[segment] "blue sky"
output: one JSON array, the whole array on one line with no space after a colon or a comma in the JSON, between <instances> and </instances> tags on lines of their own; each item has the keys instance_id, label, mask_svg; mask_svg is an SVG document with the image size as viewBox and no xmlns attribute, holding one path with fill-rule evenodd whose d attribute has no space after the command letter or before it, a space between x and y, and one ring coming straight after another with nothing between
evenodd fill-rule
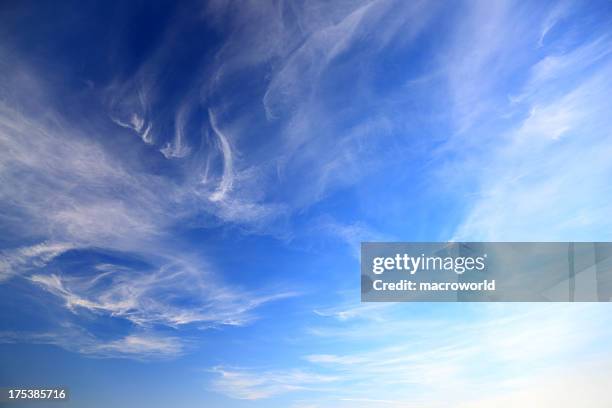
<instances>
[{"instance_id":1,"label":"blue sky","mask_svg":"<svg viewBox=\"0 0 612 408\"><path fill-rule=\"evenodd\" d=\"M0 384L12 386L62 384L73 390L69 406L230 407L609 407L611 400L605 383L612 373L612 315L607 304L363 304L359 303L359 241L525 240L612 241L612 4L608 1L462 1L449 3L429 1L216 1L205 2L5 2L0 10Z\"/></svg>"}]
</instances>

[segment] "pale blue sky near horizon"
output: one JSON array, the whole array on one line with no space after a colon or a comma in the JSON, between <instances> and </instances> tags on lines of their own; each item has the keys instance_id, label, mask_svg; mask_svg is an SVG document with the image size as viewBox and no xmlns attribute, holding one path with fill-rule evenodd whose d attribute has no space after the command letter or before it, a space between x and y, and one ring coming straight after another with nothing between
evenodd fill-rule
<instances>
[{"instance_id":1,"label":"pale blue sky near horizon","mask_svg":"<svg viewBox=\"0 0 612 408\"><path fill-rule=\"evenodd\" d=\"M359 242L364 241L612 241L612 3L608 1L309 1L211 1L170 2L20 1L0 4L0 386L68 386L73 407L409 407L609 407L612 401L606 385L612 375L612 315L609 304L507 304L359 303Z\"/></svg>"}]
</instances>

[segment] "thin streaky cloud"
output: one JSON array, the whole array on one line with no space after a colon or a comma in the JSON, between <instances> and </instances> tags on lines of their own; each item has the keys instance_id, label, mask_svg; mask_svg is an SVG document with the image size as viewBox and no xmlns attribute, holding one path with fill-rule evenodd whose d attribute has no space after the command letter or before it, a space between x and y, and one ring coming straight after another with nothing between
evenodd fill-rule
<instances>
[{"instance_id":1,"label":"thin streaky cloud","mask_svg":"<svg viewBox=\"0 0 612 408\"><path fill-rule=\"evenodd\" d=\"M223 159L223 173L221 177L221 180L217 189L210 197L210 201L217 202L223 200L226 194L231 190L234 178L233 169L233 156L231 148L227 138L218 127L216 116L210 108L208 112L210 124L214 133L218 138L219 145Z\"/></svg>"}]
</instances>

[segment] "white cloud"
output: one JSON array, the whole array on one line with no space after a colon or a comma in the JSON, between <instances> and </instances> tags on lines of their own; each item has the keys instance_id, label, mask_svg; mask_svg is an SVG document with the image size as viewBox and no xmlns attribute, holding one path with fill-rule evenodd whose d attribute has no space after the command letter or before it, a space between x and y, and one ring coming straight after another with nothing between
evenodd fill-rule
<instances>
[{"instance_id":1,"label":"white cloud","mask_svg":"<svg viewBox=\"0 0 612 408\"><path fill-rule=\"evenodd\" d=\"M185 131L187 126L187 122L189 118L189 104L187 103L180 107L175 117L175 129L174 140L168 143L159 151L168 159L183 158L191 153L191 148L186 144L185 137L186 139Z\"/></svg>"},{"instance_id":2,"label":"white cloud","mask_svg":"<svg viewBox=\"0 0 612 408\"><path fill-rule=\"evenodd\" d=\"M89 274L82 276L52 274L48 275L35 274L29 277L31 281L49 292L62 299L67 308L77 314L82 310L86 310L103 315L126 319L139 326L161 325L175 327L190 324L206 327L223 325L238 326L247 324L256 318L252 311L262 304L295 295L291 293L255 294L220 284L212 273L177 260L174 264L166 264L153 271L147 270L141 271L105 264L98 274ZM189 298L190 307L180 305Z\"/></svg>"},{"instance_id":3,"label":"white cloud","mask_svg":"<svg viewBox=\"0 0 612 408\"><path fill-rule=\"evenodd\" d=\"M133 112L129 119L129 122L123 122L119 119L115 118L111 118L115 123L122 127L127 128L134 130L138 134L139 134L143 141L148 144L153 144L152 133L152 123L146 123L144 119L137 114Z\"/></svg>"},{"instance_id":4,"label":"white cloud","mask_svg":"<svg viewBox=\"0 0 612 408\"><path fill-rule=\"evenodd\" d=\"M213 326L241 326L258 319L254 310L262 304L294 295L286 292L266 293L250 292L224 284L220 274L205 262L169 240L168 229L190 216L203 212L223 214L198 194L199 182L189 179L183 184L170 178L147 173L138 166L123 160L120 154L97 142L77 126L71 126L61 116L49 114L52 120L32 114L48 97L42 90L40 98L18 112L6 103L0 104L0 194L6 216L1 220L16 242L35 242L33 245L4 250L0 262L0 279L22 277L59 298L72 314L71 323L87 325L81 313L126 320L136 327L178 327L190 324L203 329ZM140 259L149 264L148 269L131 269L97 270L83 265L80 272L65 270L59 264L49 275L39 269L62 253L73 250L110 252ZM154 354L156 349L168 348L168 354L177 354L181 345L178 336L169 343L141 341L133 331L123 339L104 344L96 349L100 341L83 339L84 345L76 350L89 354L104 354L122 350L127 356L141 350L146 354ZM241 222L253 222L242 214L250 212L253 219L259 219L263 210L248 202L241 203ZM182 138L187 114L185 110L177 119L177 146L185 147ZM137 131L146 132L145 116L132 116L130 124ZM73 331L70 338L75 341L84 331ZM53 341L64 344L60 330ZM24 342L38 336L24 334ZM193 304L179 300L193 299Z\"/></svg>"},{"instance_id":5,"label":"white cloud","mask_svg":"<svg viewBox=\"0 0 612 408\"><path fill-rule=\"evenodd\" d=\"M544 44L546 37L551 30L570 13L573 5L573 1L566 0L562 0L557 2L546 17L541 25L541 29L538 44L541 48Z\"/></svg>"},{"instance_id":6,"label":"white cloud","mask_svg":"<svg viewBox=\"0 0 612 408\"><path fill-rule=\"evenodd\" d=\"M330 217L322 217L313 223L313 229L322 231L330 235L335 238L338 238L347 244L351 249L352 254L356 259L360 259L360 246L361 242L372 241L393 241L393 238L377 231L362 222L358 222L346 224L340 223Z\"/></svg>"},{"instance_id":7,"label":"white cloud","mask_svg":"<svg viewBox=\"0 0 612 408\"><path fill-rule=\"evenodd\" d=\"M530 113L516 129L510 132L498 147L492 149L491 160L480 161L479 166L487 168L487 172L480 174L481 193L455 234L456 240L605 240L609 238L609 223L605 214L610 212L608 180L612 177L612 166L608 158L611 153L609 141L612 134L612 126L608 123L607 114L611 107L608 96L612 88L612 83L606 74L611 65L605 65L587 80L560 97L549 100L534 100Z\"/></svg>"},{"instance_id":8,"label":"white cloud","mask_svg":"<svg viewBox=\"0 0 612 408\"><path fill-rule=\"evenodd\" d=\"M272 397L288 392L300 390L312 390L331 382L337 381L337 377L330 376L299 370L277 371L270 371L252 370L219 366L210 370L218 377L213 383L213 388L217 391L237 399L242 399L253 400Z\"/></svg>"},{"instance_id":9,"label":"white cloud","mask_svg":"<svg viewBox=\"0 0 612 408\"><path fill-rule=\"evenodd\" d=\"M112 85L105 91L108 95L110 107L111 111L109 115L111 120L116 124L124 128L129 129L136 133L146 144L154 144L153 131L153 125L152 121L148 119L150 106L150 96L151 90L144 87L141 80L137 80L119 87L118 83Z\"/></svg>"},{"instance_id":10,"label":"white cloud","mask_svg":"<svg viewBox=\"0 0 612 408\"><path fill-rule=\"evenodd\" d=\"M56 331L43 333L15 332L0 332L0 343L16 343L27 342L37 344L45 344L57 346L67 350L98 358L124 358L140 360L156 360L174 358L184 353L186 349L186 343L184 339L152 332L140 332L121 337L110 339L101 339L82 329L69 325L65 325Z\"/></svg>"},{"instance_id":11,"label":"white cloud","mask_svg":"<svg viewBox=\"0 0 612 408\"><path fill-rule=\"evenodd\" d=\"M95 355L122 356L173 356L180 355L183 350L183 342L179 339L175 337L170 337L152 336L132 334L120 339L104 343L99 343L91 348L90 353Z\"/></svg>"},{"instance_id":12,"label":"white cloud","mask_svg":"<svg viewBox=\"0 0 612 408\"><path fill-rule=\"evenodd\" d=\"M120 247L128 242L136 243L160 228L168 220L158 217L168 202L161 201L158 191L165 191L166 199L171 202L176 187L160 177L133 173L96 143L89 141L85 135L62 122L58 124L32 120L22 114L4 105L0 109L0 145L5 153L0 156L0 176L3 182L0 188L0 196L7 207L5 211L15 216L8 218L8 226L16 235L30 239L52 235L53 240L84 246L92 245ZM28 223L21 222L27 216Z\"/></svg>"},{"instance_id":13,"label":"white cloud","mask_svg":"<svg viewBox=\"0 0 612 408\"><path fill-rule=\"evenodd\" d=\"M234 177L233 170L233 156L231 148L227 138L218 127L216 116L210 108L208 112L210 124L215 134L218 138L219 144L223 159L223 173L217 189L210 197L210 201L217 202L223 200L232 187Z\"/></svg>"},{"instance_id":14,"label":"white cloud","mask_svg":"<svg viewBox=\"0 0 612 408\"><path fill-rule=\"evenodd\" d=\"M608 180L612 175L612 168L609 164L611 127L608 116L612 83L609 79L611 49L609 34L595 30L580 40L568 32L553 35L549 31L572 5L566 1L552 8L521 5L508 2L476 2L470 5L469 17L458 25L457 34L444 61L454 102L453 115L458 132L450 136L441 151L433 154L440 164L435 174L449 190L456 189L457 209L466 213L449 238L453 240L608 240L610 226L606 213L610 211ZM545 37L545 44L534 53L533 44ZM543 32L536 30L545 18Z\"/></svg>"},{"instance_id":15,"label":"white cloud","mask_svg":"<svg viewBox=\"0 0 612 408\"><path fill-rule=\"evenodd\" d=\"M376 1L303 3L246 2L237 10L224 3L215 3L206 11L224 23L223 32L229 35L217 55L215 70L201 93L213 99L214 127L231 137L230 149L222 148L224 157L230 158L235 177L228 179L227 166L223 166L224 182L212 197L217 198L230 181L234 195L249 203L262 203L252 198L257 190L259 197L273 197L272 207L281 205L286 213L292 214L322 199L336 187L355 184L375 163L385 159L369 154L389 133L390 121L382 115L356 104L354 112L340 112L325 107L339 95L325 91L323 84L336 81L336 77L359 76L361 71L355 68L365 61L377 62L377 53L388 47L410 44L423 29L437 8L426 2ZM256 94L249 102L262 104L268 123L260 123L261 118L252 116L257 110L231 115L244 103L233 97L236 75L245 74L249 82L249 71L263 69L270 70L260 100ZM255 136L261 138L266 154L238 157L231 149L239 150L241 141L249 142ZM376 90L356 77L351 99L368 101ZM344 66L341 58L347 58L354 62L344 75L333 69ZM353 124L347 129L337 129L336 123L342 120ZM236 207L236 200L223 200L230 207ZM253 178L239 177L247 171ZM268 125L279 130L267 131ZM347 118L339 118L338 114L346 114ZM223 116L225 123L218 123ZM223 213L233 214L232 210Z\"/></svg>"},{"instance_id":16,"label":"white cloud","mask_svg":"<svg viewBox=\"0 0 612 408\"><path fill-rule=\"evenodd\" d=\"M509 0L491 2L486 0L469 2L460 20L451 30L453 35L448 47L443 65L447 77L452 105L452 115L455 127L459 133L465 132L493 109L491 90L499 90L500 80L512 65L519 63L516 51L520 45L520 40L514 36L513 32L521 32L521 39L529 36L528 19L520 18L511 12L518 7Z\"/></svg>"},{"instance_id":17,"label":"white cloud","mask_svg":"<svg viewBox=\"0 0 612 408\"><path fill-rule=\"evenodd\" d=\"M12 250L6 250L1 252L0 259L0 282L12 276L21 272L42 267L59 255L74 248L73 244L59 243L52 243L44 242L28 247L22 247Z\"/></svg>"},{"instance_id":18,"label":"white cloud","mask_svg":"<svg viewBox=\"0 0 612 408\"><path fill-rule=\"evenodd\" d=\"M303 342L307 349L334 349L336 353L320 353L305 355L302 362L296 361L278 369L239 368L214 370L213 389L235 398L261 399L291 392L300 403L311 403L322 407L349 406L410 406L445 407L450 405L463 406L480 406L481 401L506 401L518 394L523 402L531 395L540 402L541 396L554 390L553 384L584 380L582 368L590 364L596 369L592 378L605 378L607 367L598 363L601 347L611 333L605 322L609 320L605 306L600 304L550 304L512 305L496 304L469 308L467 304L459 310L453 308L453 316L445 316L443 311L435 318L426 321L415 319L407 308L397 305L380 313L382 320L348 320L343 323L334 322L333 326L362 332L365 336L357 337L341 330L319 342L316 337L307 337ZM593 382L592 390L598 397L605 394L604 380ZM567 387L564 394L570 401L580 397L580 389Z\"/></svg>"}]
</instances>

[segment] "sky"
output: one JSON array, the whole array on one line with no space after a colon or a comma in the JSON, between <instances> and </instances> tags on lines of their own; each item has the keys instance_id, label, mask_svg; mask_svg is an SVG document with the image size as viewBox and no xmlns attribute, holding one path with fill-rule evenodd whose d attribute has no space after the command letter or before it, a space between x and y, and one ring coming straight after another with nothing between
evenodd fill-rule
<instances>
[{"instance_id":1,"label":"sky","mask_svg":"<svg viewBox=\"0 0 612 408\"><path fill-rule=\"evenodd\" d=\"M610 407L609 382L612 372L612 312L606 303L360 303L359 244L364 241L612 241L612 4L608 1L332 1L181 1L177 2L2 1L0 7L0 386L67 386L72 394L68 407L374 407Z\"/></svg>"}]
</instances>

